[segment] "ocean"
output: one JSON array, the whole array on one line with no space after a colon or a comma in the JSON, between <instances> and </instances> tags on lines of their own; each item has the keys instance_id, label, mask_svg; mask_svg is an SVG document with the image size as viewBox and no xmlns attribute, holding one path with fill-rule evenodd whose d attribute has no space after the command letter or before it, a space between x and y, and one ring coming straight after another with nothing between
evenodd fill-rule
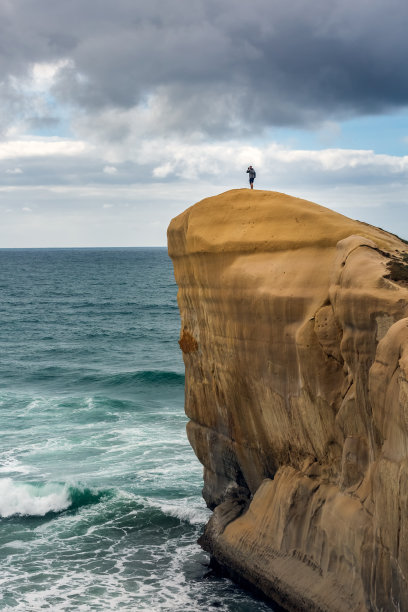
<instances>
[{"instance_id":1,"label":"ocean","mask_svg":"<svg viewBox=\"0 0 408 612\"><path fill-rule=\"evenodd\" d=\"M196 543L209 514L201 497L202 470L185 436L184 391L184 366L177 342L180 324L172 265L165 248L110 249L0 249L0 609L26 612L39 610L106 611L205 611L258 612L272 609L225 579L208 572L208 557Z\"/></svg>"}]
</instances>

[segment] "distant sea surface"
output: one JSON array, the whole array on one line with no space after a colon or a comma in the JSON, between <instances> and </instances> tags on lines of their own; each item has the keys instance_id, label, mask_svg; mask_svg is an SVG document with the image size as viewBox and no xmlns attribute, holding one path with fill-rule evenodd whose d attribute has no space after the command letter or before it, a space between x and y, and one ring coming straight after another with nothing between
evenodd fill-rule
<instances>
[{"instance_id":1,"label":"distant sea surface","mask_svg":"<svg viewBox=\"0 0 408 612\"><path fill-rule=\"evenodd\" d=\"M0 610L141 611L205 611L213 609L235 612L271 610L226 580L207 575L208 556L195 544L209 515L201 496L202 470L186 439L184 409L184 368L177 342L180 327L172 265L165 249L36 249L0 251Z\"/></svg>"}]
</instances>

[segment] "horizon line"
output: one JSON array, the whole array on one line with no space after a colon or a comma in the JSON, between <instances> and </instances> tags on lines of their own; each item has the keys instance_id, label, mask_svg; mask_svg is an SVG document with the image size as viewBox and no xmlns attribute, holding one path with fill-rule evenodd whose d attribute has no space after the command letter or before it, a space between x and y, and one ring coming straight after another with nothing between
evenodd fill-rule
<instances>
[{"instance_id":1,"label":"horizon line","mask_svg":"<svg viewBox=\"0 0 408 612\"><path fill-rule=\"evenodd\" d=\"M89 249L167 249L167 245L155 245L133 246L123 246L120 245L116 246L49 246L35 247L31 246L17 247L0 247L0 251L19 250L44 250L48 249L59 250L71 250L76 249L80 250Z\"/></svg>"}]
</instances>

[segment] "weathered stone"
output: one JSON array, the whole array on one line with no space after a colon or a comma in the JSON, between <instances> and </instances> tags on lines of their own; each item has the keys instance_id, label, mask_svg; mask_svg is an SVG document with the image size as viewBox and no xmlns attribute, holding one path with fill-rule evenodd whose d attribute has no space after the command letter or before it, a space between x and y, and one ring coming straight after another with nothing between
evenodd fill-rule
<instances>
[{"instance_id":1,"label":"weathered stone","mask_svg":"<svg viewBox=\"0 0 408 612\"><path fill-rule=\"evenodd\" d=\"M181 345L186 368L186 408L189 440L205 468L203 496L214 513L199 542L235 578L253 586L288 610L327 611L408 610L408 290L405 275L408 247L395 236L312 203L274 192L235 190L198 203L173 220L168 230L169 246L179 290L178 299L182 322Z\"/></svg>"}]
</instances>

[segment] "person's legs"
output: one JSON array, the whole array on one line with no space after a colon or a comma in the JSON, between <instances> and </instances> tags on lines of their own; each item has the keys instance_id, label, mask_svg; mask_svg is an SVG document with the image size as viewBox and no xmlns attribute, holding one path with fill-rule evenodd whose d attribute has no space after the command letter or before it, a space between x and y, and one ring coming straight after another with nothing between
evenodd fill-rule
<instances>
[{"instance_id":1,"label":"person's legs","mask_svg":"<svg viewBox=\"0 0 408 612\"><path fill-rule=\"evenodd\" d=\"M253 185L254 179L252 178L249 179L250 187L252 189L253 189Z\"/></svg>"}]
</instances>

